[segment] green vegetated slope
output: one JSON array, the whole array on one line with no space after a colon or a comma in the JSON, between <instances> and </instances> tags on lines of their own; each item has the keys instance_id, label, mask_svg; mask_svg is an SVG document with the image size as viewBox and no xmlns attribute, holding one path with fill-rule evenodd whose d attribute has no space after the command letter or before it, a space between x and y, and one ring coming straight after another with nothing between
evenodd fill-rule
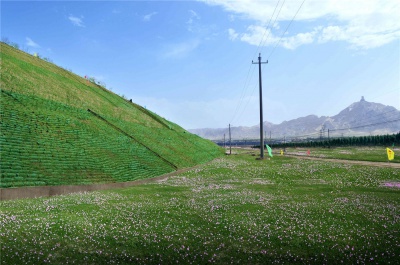
<instances>
[{"instance_id":1,"label":"green vegetated slope","mask_svg":"<svg viewBox=\"0 0 400 265\"><path fill-rule=\"evenodd\" d=\"M222 154L221 149L213 143L189 133L177 125L168 121L152 112L126 100L102 87L96 85L66 70L16 49L1 43L1 86L0 109L1 177L0 188L12 187L52 185L66 185L117 182L153 177L182 168L206 162Z\"/></svg>"}]
</instances>

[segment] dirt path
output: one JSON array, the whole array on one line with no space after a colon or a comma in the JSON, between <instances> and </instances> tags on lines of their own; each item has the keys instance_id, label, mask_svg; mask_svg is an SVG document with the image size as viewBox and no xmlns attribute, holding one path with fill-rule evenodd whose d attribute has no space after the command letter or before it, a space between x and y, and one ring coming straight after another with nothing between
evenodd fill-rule
<instances>
[{"instance_id":1,"label":"dirt path","mask_svg":"<svg viewBox=\"0 0 400 265\"><path fill-rule=\"evenodd\" d=\"M398 168L400 169L400 163L380 162L363 161L353 160L336 159L322 158L308 156L290 155L286 155L284 156L290 157L294 157L294 158L311 160L326 161L338 163L342 163L359 165L372 166L379 167Z\"/></svg>"},{"instance_id":2,"label":"dirt path","mask_svg":"<svg viewBox=\"0 0 400 265\"><path fill-rule=\"evenodd\" d=\"M125 182L97 184L81 185L72 185L50 186L21 187L15 188L0 188L0 201L6 200L23 199L27 198L48 197L53 196L73 193L80 192L87 192L100 190L111 189L123 188L140 185L153 182L159 182L164 180L172 176L185 172L203 165L204 164L200 164L193 167L180 169L160 176L146 179L143 179ZM205 164L211 163L212 161Z\"/></svg>"},{"instance_id":3,"label":"dirt path","mask_svg":"<svg viewBox=\"0 0 400 265\"><path fill-rule=\"evenodd\" d=\"M152 182L159 182L165 180L170 177L190 170L198 167L202 165L198 165L193 167L181 169L156 177L147 179L118 183L97 184L87 185L56 186L23 187L19 188L12 188L0 189L0 201L5 200L21 199L25 198L46 197L77 192L82 192L99 190L130 187ZM361 161L336 159L322 158L307 156L303 156L286 154L285 156L300 159L314 160L323 161L369 166L381 167L396 168L400 169L400 163L379 162ZM211 161L205 164L211 163Z\"/></svg>"}]
</instances>

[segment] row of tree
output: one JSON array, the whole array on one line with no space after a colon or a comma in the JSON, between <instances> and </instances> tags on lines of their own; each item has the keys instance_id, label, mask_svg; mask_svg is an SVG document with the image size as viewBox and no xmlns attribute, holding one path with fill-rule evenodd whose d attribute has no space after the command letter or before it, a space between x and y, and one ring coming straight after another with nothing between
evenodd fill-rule
<instances>
[{"instance_id":1,"label":"row of tree","mask_svg":"<svg viewBox=\"0 0 400 265\"><path fill-rule=\"evenodd\" d=\"M375 146L379 145L384 146L389 146L400 145L400 131L399 133L390 135L363 136L355 137L357 136L349 137L345 137L325 139L321 140L317 139L309 139L301 141L295 141L284 143L271 144L271 147L277 147L281 148L288 147L326 147L349 146Z\"/></svg>"}]
</instances>

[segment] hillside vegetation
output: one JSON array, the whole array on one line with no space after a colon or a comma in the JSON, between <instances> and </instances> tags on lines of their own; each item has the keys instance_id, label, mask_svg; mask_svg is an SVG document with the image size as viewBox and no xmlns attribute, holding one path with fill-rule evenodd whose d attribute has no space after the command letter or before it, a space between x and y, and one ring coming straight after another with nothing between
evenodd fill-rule
<instances>
[{"instance_id":1,"label":"hillside vegetation","mask_svg":"<svg viewBox=\"0 0 400 265\"><path fill-rule=\"evenodd\" d=\"M136 104L130 102L102 87L55 65L23 52L1 42L1 88L0 107L1 178L0 187L4 188L11 187L51 185L70 185L127 181L152 177L173 171L177 169L207 162L222 154L221 149L211 142L189 133L177 125Z\"/></svg>"}]
</instances>

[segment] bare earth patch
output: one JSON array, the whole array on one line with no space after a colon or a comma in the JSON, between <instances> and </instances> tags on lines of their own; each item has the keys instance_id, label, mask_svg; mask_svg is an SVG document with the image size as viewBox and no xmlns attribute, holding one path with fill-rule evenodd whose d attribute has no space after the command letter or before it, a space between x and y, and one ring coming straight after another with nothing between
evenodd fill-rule
<instances>
[{"instance_id":1,"label":"bare earth patch","mask_svg":"<svg viewBox=\"0 0 400 265\"><path fill-rule=\"evenodd\" d=\"M382 184L382 186L387 187L400 188L400 182L386 182Z\"/></svg>"}]
</instances>

